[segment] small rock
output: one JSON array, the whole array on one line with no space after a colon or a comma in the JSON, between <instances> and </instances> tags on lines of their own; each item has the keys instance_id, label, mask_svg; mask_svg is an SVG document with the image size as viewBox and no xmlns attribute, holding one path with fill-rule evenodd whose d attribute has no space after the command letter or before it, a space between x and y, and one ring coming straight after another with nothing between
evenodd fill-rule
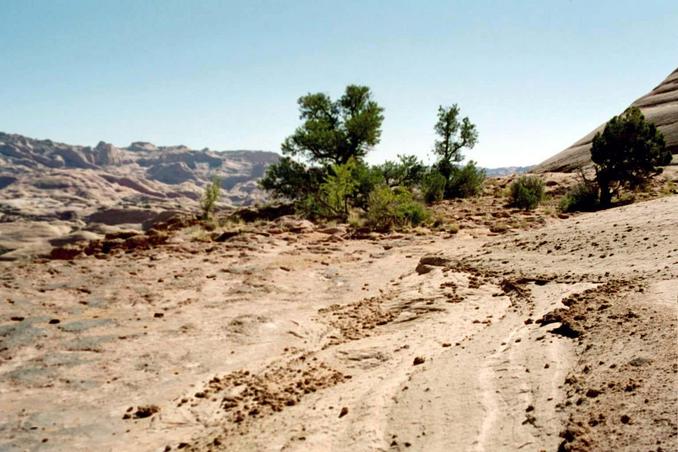
<instances>
[{"instance_id":1,"label":"small rock","mask_svg":"<svg viewBox=\"0 0 678 452\"><path fill-rule=\"evenodd\" d=\"M652 360L647 358L641 357L636 357L629 362L630 365L635 367L639 367L645 364L649 364Z\"/></svg>"},{"instance_id":2,"label":"small rock","mask_svg":"<svg viewBox=\"0 0 678 452\"><path fill-rule=\"evenodd\" d=\"M586 391L586 396L590 398L596 398L599 394L600 396L601 391L594 389L590 389Z\"/></svg>"},{"instance_id":3,"label":"small rock","mask_svg":"<svg viewBox=\"0 0 678 452\"><path fill-rule=\"evenodd\" d=\"M340 410L339 418L341 418L347 415L349 411L347 407L342 407L341 412Z\"/></svg>"},{"instance_id":4,"label":"small rock","mask_svg":"<svg viewBox=\"0 0 678 452\"><path fill-rule=\"evenodd\" d=\"M425 362L425 358L423 357L418 357L420 356L416 357L415 356L413 363L414 366L422 364Z\"/></svg>"}]
</instances>

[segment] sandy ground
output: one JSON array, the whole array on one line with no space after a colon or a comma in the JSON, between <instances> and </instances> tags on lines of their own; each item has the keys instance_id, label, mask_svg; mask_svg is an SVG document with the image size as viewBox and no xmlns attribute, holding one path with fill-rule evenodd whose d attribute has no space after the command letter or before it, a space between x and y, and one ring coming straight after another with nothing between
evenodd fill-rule
<instances>
[{"instance_id":1,"label":"sandy ground","mask_svg":"<svg viewBox=\"0 0 678 452\"><path fill-rule=\"evenodd\" d=\"M100 258L92 256L69 261L0 262L0 450L423 450L678 450L678 413L678 195L590 214L525 222L528 230L494 234L481 224L456 233L430 232L349 238L341 228L289 233L273 224L221 243L196 241L181 233L161 247Z\"/></svg>"}]
</instances>

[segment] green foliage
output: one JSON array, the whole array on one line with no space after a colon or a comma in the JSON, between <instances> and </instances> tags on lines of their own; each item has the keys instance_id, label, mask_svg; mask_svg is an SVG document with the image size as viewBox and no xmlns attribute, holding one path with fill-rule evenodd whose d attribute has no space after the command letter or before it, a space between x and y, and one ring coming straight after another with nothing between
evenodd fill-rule
<instances>
[{"instance_id":1,"label":"green foliage","mask_svg":"<svg viewBox=\"0 0 678 452\"><path fill-rule=\"evenodd\" d=\"M352 201L353 206L363 209L367 209L369 194L378 186L384 184L384 176L380 168L375 166L370 166L362 162L353 161L355 162L350 167L353 179L356 185L356 189Z\"/></svg>"},{"instance_id":2,"label":"green foliage","mask_svg":"<svg viewBox=\"0 0 678 452\"><path fill-rule=\"evenodd\" d=\"M369 149L380 141L383 110L372 98L370 90L367 86L348 85L343 96L333 102L328 95L321 93L309 94L298 99L300 117L304 122L297 130L282 143L283 154L291 156L299 156L322 165L347 163L351 158L362 159Z\"/></svg>"},{"instance_id":3,"label":"green foliage","mask_svg":"<svg viewBox=\"0 0 678 452\"><path fill-rule=\"evenodd\" d=\"M544 183L539 177L533 176L521 176L511 184L510 189L509 203L512 206L527 210L531 210L537 207L544 197Z\"/></svg>"},{"instance_id":4,"label":"green foliage","mask_svg":"<svg viewBox=\"0 0 678 452\"><path fill-rule=\"evenodd\" d=\"M357 163L352 159L345 164L332 166L332 173L327 176L325 182L321 184L320 189L319 198L322 216L326 218L335 218L344 221L348 218L351 201L356 193L358 185L354 177L354 173Z\"/></svg>"},{"instance_id":5,"label":"green foliage","mask_svg":"<svg viewBox=\"0 0 678 452\"><path fill-rule=\"evenodd\" d=\"M324 177L325 171L319 168L312 167L308 168L304 165L297 162L288 157L283 157L279 162L268 167L263 178L259 180L259 186L263 189L269 191L274 197L295 200L305 199L311 193L317 192Z\"/></svg>"},{"instance_id":6,"label":"green foliage","mask_svg":"<svg viewBox=\"0 0 678 452\"><path fill-rule=\"evenodd\" d=\"M672 156L670 151L666 149L664 138L662 134L655 125L646 121L641 111L636 107L630 107L622 115L613 117L606 125L602 133L597 133L593 140L591 151L591 157L596 169L596 178L600 192L600 202L602 206L607 206L611 203L612 193L622 187L635 188L643 186L651 176L661 172L660 166L664 166L670 163Z\"/></svg>"},{"instance_id":7,"label":"green foliage","mask_svg":"<svg viewBox=\"0 0 678 452\"><path fill-rule=\"evenodd\" d=\"M439 159L438 170L449 180L455 163L463 161L462 149L466 148L470 149L474 147L477 142L478 134L475 125L471 123L468 117L460 118L460 109L456 103L450 107L446 107L440 106L438 110L438 120L434 127L434 129L439 139L435 141L433 150Z\"/></svg>"},{"instance_id":8,"label":"green foliage","mask_svg":"<svg viewBox=\"0 0 678 452\"><path fill-rule=\"evenodd\" d=\"M387 161L378 167L383 174L384 182L391 187L406 187L410 188L419 185L426 173L427 169L425 165L415 155L398 155L398 162Z\"/></svg>"},{"instance_id":9,"label":"green foliage","mask_svg":"<svg viewBox=\"0 0 678 452\"><path fill-rule=\"evenodd\" d=\"M558 208L563 212L588 211L594 211L599 207L598 188L591 182L583 180L569 190L561 200Z\"/></svg>"},{"instance_id":10,"label":"green foliage","mask_svg":"<svg viewBox=\"0 0 678 452\"><path fill-rule=\"evenodd\" d=\"M463 167L453 166L451 170L451 174L447 182L445 190L445 198L465 198L475 196L481 193L486 176L484 170L477 167L475 161L471 161Z\"/></svg>"},{"instance_id":11,"label":"green foliage","mask_svg":"<svg viewBox=\"0 0 678 452\"><path fill-rule=\"evenodd\" d=\"M427 172L422 181L421 188L423 195L424 201L429 204L442 200L444 196L446 183L447 183L446 179L439 171L432 169L431 171Z\"/></svg>"},{"instance_id":12,"label":"green foliage","mask_svg":"<svg viewBox=\"0 0 678 452\"><path fill-rule=\"evenodd\" d=\"M202 212L202 219L207 220L210 218L212 213L219 198L220 194L220 179L214 177L211 182L206 185L200 204Z\"/></svg>"},{"instance_id":13,"label":"green foliage","mask_svg":"<svg viewBox=\"0 0 678 452\"><path fill-rule=\"evenodd\" d=\"M366 224L373 229L381 231L387 231L399 227L410 225L415 226L420 224L428 219L430 215L424 205L414 200L411 192L404 188L400 188L392 189L385 185L377 187L370 195L366 215Z\"/></svg>"}]
</instances>

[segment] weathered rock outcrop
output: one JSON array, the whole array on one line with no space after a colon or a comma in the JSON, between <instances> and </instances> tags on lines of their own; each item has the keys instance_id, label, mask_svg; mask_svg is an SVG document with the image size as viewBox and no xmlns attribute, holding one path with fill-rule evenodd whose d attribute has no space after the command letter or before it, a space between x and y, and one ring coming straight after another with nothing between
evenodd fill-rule
<instances>
[{"instance_id":1,"label":"weathered rock outcrop","mask_svg":"<svg viewBox=\"0 0 678 452\"><path fill-rule=\"evenodd\" d=\"M675 156L678 152L678 69L676 69L659 85L649 93L635 101L631 106L639 107L647 119L655 124L664 135L667 146ZM604 123L568 148L543 162L531 171L536 172L569 172L574 171L590 163L590 149L594 134L604 128Z\"/></svg>"},{"instance_id":2,"label":"weathered rock outcrop","mask_svg":"<svg viewBox=\"0 0 678 452\"><path fill-rule=\"evenodd\" d=\"M206 185L214 176L223 181L221 202L232 205L250 205L264 198L264 194L256 185L256 180L262 176L268 166L278 160L278 154L260 151L232 151L220 152L207 149L192 150L184 146L158 146L145 142L134 142L124 149L102 141L93 147L64 144L48 140L31 139L20 135L0 133L0 221L11 221L16 218L39 220L58 218L67 211L76 213L82 219L102 208L150 207L160 209L194 209Z\"/></svg>"},{"instance_id":3,"label":"weathered rock outcrop","mask_svg":"<svg viewBox=\"0 0 678 452\"><path fill-rule=\"evenodd\" d=\"M176 162L172 163L154 165L148 168L146 174L151 178L167 184L180 184L188 181L195 180L194 174L186 163L182 162Z\"/></svg>"}]
</instances>

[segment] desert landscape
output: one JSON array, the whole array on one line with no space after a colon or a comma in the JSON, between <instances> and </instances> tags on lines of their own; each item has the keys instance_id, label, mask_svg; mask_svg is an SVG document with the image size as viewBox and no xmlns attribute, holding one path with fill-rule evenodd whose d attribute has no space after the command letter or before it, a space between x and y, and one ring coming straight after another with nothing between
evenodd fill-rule
<instances>
[{"instance_id":1,"label":"desert landscape","mask_svg":"<svg viewBox=\"0 0 678 452\"><path fill-rule=\"evenodd\" d=\"M666 11L653 21L627 5L607 9L620 16L603 22L593 6L566 6L446 5L384 8L369 2L345 10L338 4L275 5L142 2L55 6L38 2L0 5L0 15L9 17L0 37L8 40L4 86L18 101L0 92L10 130L0 133L0 452L31 451L678 451L678 70L674 66L633 94L617 92L658 71L644 56L665 63L668 57L641 47L677 30ZM141 129L156 143L169 143L183 132L193 147L133 141ZM570 124L587 127L549 152ZM635 33L615 31L628 21ZM604 116L606 122L576 141Z\"/></svg>"},{"instance_id":2,"label":"desert landscape","mask_svg":"<svg viewBox=\"0 0 678 452\"><path fill-rule=\"evenodd\" d=\"M532 450L577 450L633 448L671 450L676 447L676 295L678 291L678 197L670 195L601 212L557 216L543 207L534 212L507 209L492 192L478 199L443 203L436 208L461 225L459 232L423 228L407 233L360 232L342 225L324 226L287 216L271 221L240 222L226 231L206 232L187 217L156 225L150 233L113 233L96 253L2 262L2 450L178 450ZM678 183L678 172L669 166L662 178ZM500 232L491 232L499 221L508 226Z\"/></svg>"}]
</instances>

